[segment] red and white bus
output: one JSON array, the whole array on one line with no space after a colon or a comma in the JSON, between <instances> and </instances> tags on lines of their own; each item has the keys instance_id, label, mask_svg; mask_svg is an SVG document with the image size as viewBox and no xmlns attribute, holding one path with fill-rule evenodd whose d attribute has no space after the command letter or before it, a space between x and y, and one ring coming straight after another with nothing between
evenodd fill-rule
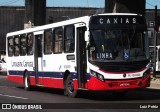
<instances>
[{"instance_id":1,"label":"red and white bus","mask_svg":"<svg viewBox=\"0 0 160 112\"><path fill-rule=\"evenodd\" d=\"M24 85L25 89L29 90L33 86L41 86L53 88L57 88L64 89L64 93L69 96L73 97L77 96L79 90L93 90L100 91L98 90L111 91L123 91L138 88L144 88L150 85L150 72L149 70L150 66L149 59L148 40L146 34L146 23L144 18L140 15L134 14L112 13L106 14L99 14L90 16L86 16L46 25L23 30L9 33L8 32L6 40L7 62L7 71L8 79L19 83Z\"/></svg>"}]
</instances>

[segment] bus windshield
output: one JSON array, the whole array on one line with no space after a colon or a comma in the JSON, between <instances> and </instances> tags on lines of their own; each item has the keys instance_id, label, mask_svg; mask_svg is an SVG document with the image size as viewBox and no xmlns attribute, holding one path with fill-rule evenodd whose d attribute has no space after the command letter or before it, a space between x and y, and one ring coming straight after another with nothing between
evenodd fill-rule
<instances>
[{"instance_id":1,"label":"bus windshield","mask_svg":"<svg viewBox=\"0 0 160 112\"><path fill-rule=\"evenodd\" d=\"M135 29L119 29L115 30L90 30L91 34L89 48L89 59L92 61L98 61L102 62L109 61L117 61L132 60L130 61L136 60L145 59L145 52L144 35L144 31L140 30L136 31Z\"/></svg>"}]
</instances>

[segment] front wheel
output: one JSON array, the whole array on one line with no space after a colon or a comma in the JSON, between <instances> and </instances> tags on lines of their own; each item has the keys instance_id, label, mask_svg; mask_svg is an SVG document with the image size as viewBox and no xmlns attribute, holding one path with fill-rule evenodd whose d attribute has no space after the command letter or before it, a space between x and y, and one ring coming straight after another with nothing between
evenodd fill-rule
<instances>
[{"instance_id":1,"label":"front wheel","mask_svg":"<svg viewBox=\"0 0 160 112\"><path fill-rule=\"evenodd\" d=\"M29 91L30 90L31 90L30 80L28 72L26 70L24 77L24 89Z\"/></svg>"},{"instance_id":2,"label":"front wheel","mask_svg":"<svg viewBox=\"0 0 160 112\"><path fill-rule=\"evenodd\" d=\"M78 95L78 91L74 89L74 86L72 76L69 74L65 82L65 86L64 91L65 95L68 95L70 97L77 97Z\"/></svg>"}]
</instances>

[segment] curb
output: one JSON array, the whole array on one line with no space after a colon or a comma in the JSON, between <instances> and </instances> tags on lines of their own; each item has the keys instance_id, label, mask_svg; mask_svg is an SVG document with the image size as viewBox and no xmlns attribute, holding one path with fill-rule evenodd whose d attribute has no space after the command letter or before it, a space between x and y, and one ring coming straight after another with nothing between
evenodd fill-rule
<instances>
[{"instance_id":1,"label":"curb","mask_svg":"<svg viewBox=\"0 0 160 112\"><path fill-rule=\"evenodd\" d=\"M160 84L158 83L151 83L150 87L147 88L154 89L160 90Z\"/></svg>"},{"instance_id":2,"label":"curb","mask_svg":"<svg viewBox=\"0 0 160 112\"><path fill-rule=\"evenodd\" d=\"M150 85L151 83L150 88L159 89L160 89L160 78L153 78L152 77L151 81Z\"/></svg>"},{"instance_id":3,"label":"curb","mask_svg":"<svg viewBox=\"0 0 160 112\"><path fill-rule=\"evenodd\" d=\"M143 90L151 91L152 92L156 92L154 91L159 92L160 92L160 79L158 78L154 79L151 79L150 85L151 86L144 89Z\"/></svg>"}]
</instances>

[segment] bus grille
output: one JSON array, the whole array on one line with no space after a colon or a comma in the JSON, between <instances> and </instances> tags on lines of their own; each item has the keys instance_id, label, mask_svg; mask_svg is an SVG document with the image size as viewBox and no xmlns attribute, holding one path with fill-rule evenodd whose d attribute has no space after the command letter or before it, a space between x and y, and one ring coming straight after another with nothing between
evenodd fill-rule
<instances>
[{"instance_id":1,"label":"bus grille","mask_svg":"<svg viewBox=\"0 0 160 112\"><path fill-rule=\"evenodd\" d=\"M112 63L100 66L100 69L106 72L133 72L141 70L145 68L148 63L147 61L145 62L141 62L137 63L139 62L134 62L120 63Z\"/></svg>"}]
</instances>

